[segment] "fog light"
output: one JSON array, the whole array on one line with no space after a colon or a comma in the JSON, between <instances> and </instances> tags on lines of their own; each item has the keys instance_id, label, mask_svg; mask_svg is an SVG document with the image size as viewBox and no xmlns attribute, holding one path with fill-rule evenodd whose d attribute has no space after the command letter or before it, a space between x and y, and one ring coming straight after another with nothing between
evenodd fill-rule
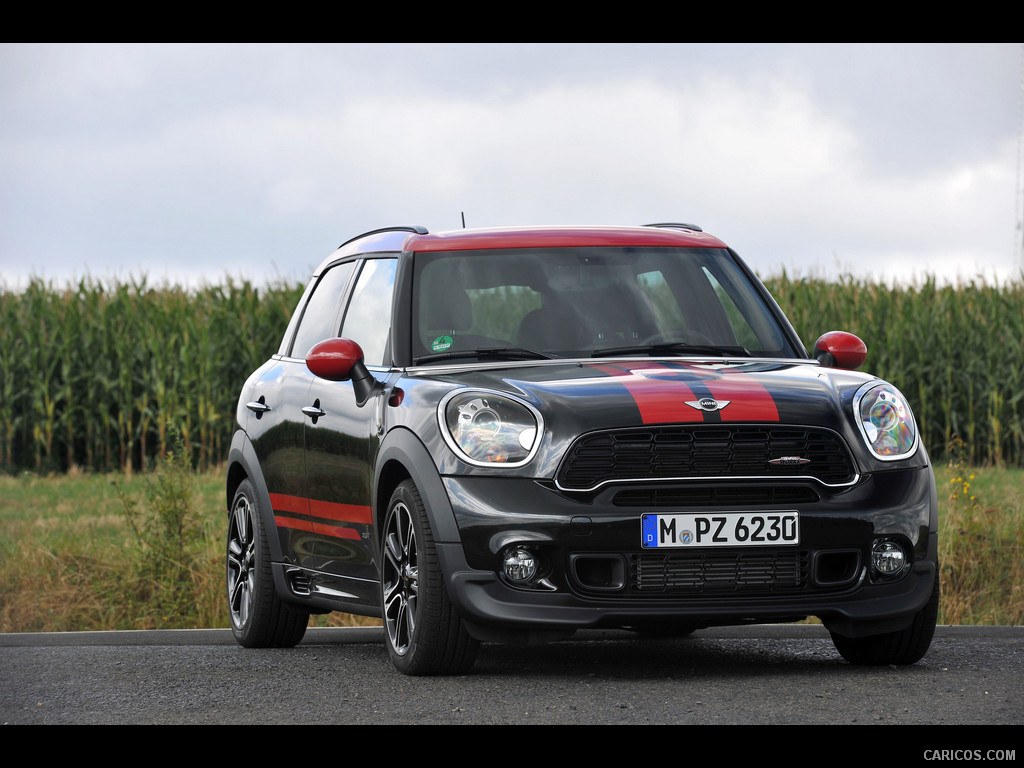
<instances>
[{"instance_id":1,"label":"fog light","mask_svg":"<svg viewBox=\"0 0 1024 768\"><path fill-rule=\"evenodd\" d=\"M891 540L879 540L874 543L872 550L872 565L877 572L885 576L893 576L899 574L906 565L906 554L900 545Z\"/></svg>"},{"instance_id":2,"label":"fog light","mask_svg":"<svg viewBox=\"0 0 1024 768\"><path fill-rule=\"evenodd\" d=\"M511 581L520 583L530 581L537 574L537 562L532 553L522 547L513 547L506 551L503 563L503 573Z\"/></svg>"}]
</instances>

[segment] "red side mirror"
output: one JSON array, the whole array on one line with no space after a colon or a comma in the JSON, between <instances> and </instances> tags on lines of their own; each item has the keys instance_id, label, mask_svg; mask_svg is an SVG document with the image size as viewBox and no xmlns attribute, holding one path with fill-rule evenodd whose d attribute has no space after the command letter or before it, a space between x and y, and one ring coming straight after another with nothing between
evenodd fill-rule
<instances>
[{"instance_id":1,"label":"red side mirror","mask_svg":"<svg viewBox=\"0 0 1024 768\"><path fill-rule=\"evenodd\" d=\"M855 370L863 364L867 355L867 349L865 344L858 336L842 331L832 331L821 335L815 343L814 350L815 357L825 366Z\"/></svg>"},{"instance_id":2,"label":"red side mirror","mask_svg":"<svg viewBox=\"0 0 1024 768\"><path fill-rule=\"evenodd\" d=\"M334 338L320 342L310 349L306 357L306 364L309 370L318 377L332 381L345 381L352 377L354 366L362 360L363 352L360 346L352 340L341 338Z\"/></svg>"}]
</instances>

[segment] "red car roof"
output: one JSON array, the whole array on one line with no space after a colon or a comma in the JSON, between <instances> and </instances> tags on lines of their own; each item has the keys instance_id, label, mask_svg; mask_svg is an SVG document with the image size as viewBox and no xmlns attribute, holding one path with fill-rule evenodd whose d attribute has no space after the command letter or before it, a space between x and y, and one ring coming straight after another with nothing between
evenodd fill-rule
<instances>
[{"instance_id":1,"label":"red car roof","mask_svg":"<svg viewBox=\"0 0 1024 768\"><path fill-rule=\"evenodd\" d=\"M314 274L319 275L326 266L341 257L364 253L408 251L429 252L471 250L558 247L641 246L726 248L725 244L714 236L693 229L664 226L535 226L522 227L464 229L429 233L419 227L395 227L371 231L347 241L321 263Z\"/></svg>"},{"instance_id":2,"label":"red car roof","mask_svg":"<svg viewBox=\"0 0 1024 768\"><path fill-rule=\"evenodd\" d=\"M653 227L577 226L539 226L484 229L465 229L410 236L405 244L405 250L422 252L514 248L584 246L668 246L725 248L725 244L712 235L699 231Z\"/></svg>"}]
</instances>

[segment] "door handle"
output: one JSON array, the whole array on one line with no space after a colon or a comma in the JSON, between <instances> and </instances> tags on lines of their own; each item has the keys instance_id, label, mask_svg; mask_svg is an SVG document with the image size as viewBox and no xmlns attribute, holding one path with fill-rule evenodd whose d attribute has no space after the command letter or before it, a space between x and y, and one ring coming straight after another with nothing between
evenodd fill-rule
<instances>
[{"instance_id":1,"label":"door handle","mask_svg":"<svg viewBox=\"0 0 1024 768\"><path fill-rule=\"evenodd\" d=\"M320 400L316 399L313 405L309 406L304 406L301 410L303 414L312 419L312 423L316 424L318 418L326 415L326 412L320 408Z\"/></svg>"}]
</instances>

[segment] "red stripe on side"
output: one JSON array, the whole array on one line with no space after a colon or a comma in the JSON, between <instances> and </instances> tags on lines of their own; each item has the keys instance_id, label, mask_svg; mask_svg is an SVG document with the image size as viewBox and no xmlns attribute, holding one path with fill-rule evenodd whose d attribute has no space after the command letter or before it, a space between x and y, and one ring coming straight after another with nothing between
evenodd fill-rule
<instances>
[{"instance_id":1,"label":"red stripe on side","mask_svg":"<svg viewBox=\"0 0 1024 768\"><path fill-rule=\"evenodd\" d=\"M272 507L276 511L289 512L295 514L309 515L309 504L307 498L282 494L271 493L269 494Z\"/></svg>"},{"instance_id":2,"label":"red stripe on side","mask_svg":"<svg viewBox=\"0 0 1024 768\"><path fill-rule=\"evenodd\" d=\"M308 515L326 520L369 525L372 521L372 511L369 506L344 504L308 499L301 497L283 494L270 494L271 503L275 512ZM275 514L275 522L278 527L307 531L342 539L361 540L360 532L348 527L335 525L314 525L310 518L302 519Z\"/></svg>"},{"instance_id":3,"label":"red stripe on side","mask_svg":"<svg viewBox=\"0 0 1024 768\"><path fill-rule=\"evenodd\" d=\"M287 528L300 530L310 532L313 530L311 521L282 516L275 516L275 523L278 528Z\"/></svg>"},{"instance_id":4,"label":"red stripe on side","mask_svg":"<svg viewBox=\"0 0 1024 768\"><path fill-rule=\"evenodd\" d=\"M308 503L310 512L313 517L336 521L364 524L372 524L372 511L370 506L344 504L310 499Z\"/></svg>"},{"instance_id":5,"label":"red stripe on side","mask_svg":"<svg viewBox=\"0 0 1024 768\"><path fill-rule=\"evenodd\" d=\"M702 412L685 405L685 401L697 399L691 389L683 381L667 381L644 377L635 371L666 371L673 370L662 366L648 364L635 367L631 370L607 365L595 365L594 367L611 376L617 378L632 396L640 411L642 421L646 424L684 422L702 422L704 417Z\"/></svg>"}]
</instances>

